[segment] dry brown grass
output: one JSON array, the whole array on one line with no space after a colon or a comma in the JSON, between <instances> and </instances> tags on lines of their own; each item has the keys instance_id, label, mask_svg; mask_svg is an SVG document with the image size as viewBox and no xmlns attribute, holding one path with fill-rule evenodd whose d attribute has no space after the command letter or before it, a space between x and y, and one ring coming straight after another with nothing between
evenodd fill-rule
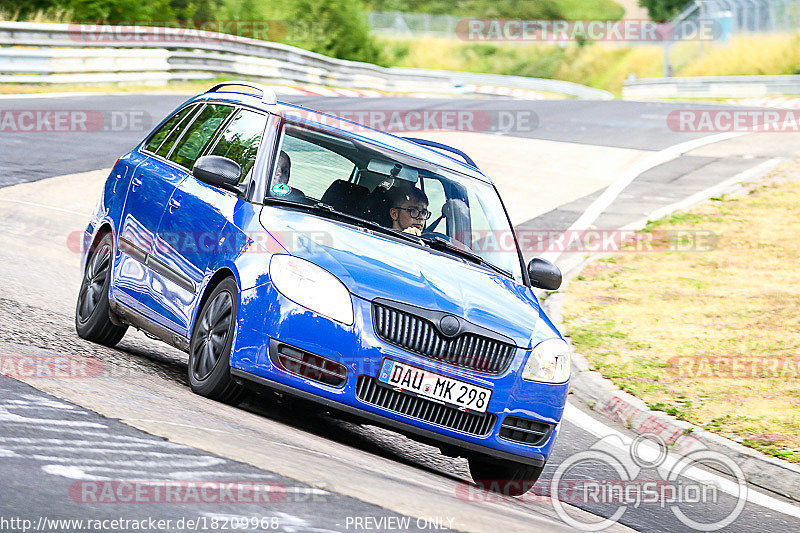
<instances>
[{"instance_id":1,"label":"dry brown grass","mask_svg":"<svg viewBox=\"0 0 800 533\"><path fill-rule=\"evenodd\" d=\"M645 232L680 230L713 231L719 238L714 251L679 251L618 254L593 263L569 287L565 304L565 322L577 350L586 355L593 366L624 389L644 399L648 404L737 441L794 462L800 461L800 247L800 161L783 165L745 195L721 198L651 225Z\"/></svg>"}]
</instances>

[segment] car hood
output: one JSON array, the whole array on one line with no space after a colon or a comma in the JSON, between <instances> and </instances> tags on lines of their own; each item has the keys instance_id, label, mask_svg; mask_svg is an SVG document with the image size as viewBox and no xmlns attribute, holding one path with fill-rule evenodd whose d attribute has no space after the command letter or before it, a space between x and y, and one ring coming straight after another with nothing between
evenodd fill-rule
<instances>
[{"instance_id":1,"label":"car hood","mask_svg":"<svg viewBox=\"0 0 800 533\"><path fill-rule=\"evenodd\" d=\"M389 237L344 223L289 208L265 206L260 217L262 225L293 255L311 261L335 275L345 284L351 293L368 301L381 298L457 315L475 324L510 337L519 346L525 348L546 338L559 337L559 333L541 309L530 288L470 262L466 263L457 257L397 241Z\"/></svg>"}]
</instances>

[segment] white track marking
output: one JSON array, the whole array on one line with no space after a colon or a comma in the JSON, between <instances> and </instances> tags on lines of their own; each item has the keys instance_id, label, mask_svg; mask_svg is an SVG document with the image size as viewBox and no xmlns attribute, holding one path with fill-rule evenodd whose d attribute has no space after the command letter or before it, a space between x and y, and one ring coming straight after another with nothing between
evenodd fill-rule
<instances>
[{"instance_id":1,"label":"white track marking","mask_svg":"<svg viewBox=\"0 0 800 533\"><path fill-rule=\"evenodd\" d=\"M88 459L77 457L65 457L33 454L25 457L46 462L59 463L72 463L78 465L96 465L100 466L105 465L113 465L143 467L164 467L168 468L185 467L201 467L215 465L226 462L223 459L209 456L183 456L187 459L196 459L189 461L170 460L158 461L122 460L118 461L112 460L92 459Z\"/></svg>"},{"instance_id":2,"label":"white track marking","mask_svg":"<svg viewBox=\"0 0 800 533\"><path fill-rule=\"evenodd\" d=\"M579 428L584 430L599 438L603 438L612 435L618 437L623 444L619 448L627 454L633 439L621 433L588 415L568 402L565 411L565 419ZM712 482L722 491L735 497L739 495L739 485L729 478L717 475L703 469L689 466L681 470L683 476L702 483ZM747 496L747 501L765 508L787 515L800 518L800 506L793 505L769 496L748 487ZM681 461L672 455L668 455L658 470L668 471ZM641 444L655 456L659 453L655 445L644 440Z\"/></svg>"},{"instance_id":3,"label":"white track marking","mask_svg":"<svg viewBox=\"0 0 800 533\"><path fill-rule=\"evenodd\" d=\"M24 408L31 407L57 409L75 411L75 415L76 414L83 411L76 411L75 406L60 402L49 400L31 401L33 400L22 400L8 399L1 403L0 402L0 407Z\"/></svg>"},{"instance_id":4,"label":"white track marking","mask_svg":"<svg viewBox=\"0 0 800 533\"><path fill-rule=\"evenodd\" d=\"M40 448L46 447L63 449L62 447L66 445L99 445L107 448L114 447L145 447L184 448L179 444L169 442L153 441L147 441L143 439L134 439L126 441L112 442L97 440L69 439L43 439L19 437L0 437L0 443L13 448L18 447L28 449L33 447Z\"/></svg>"},{"instance_id":5,"label":"white track marking","mask_svg":"<svg viewBox=\"0 0 800 533\"><path fill-rule=\"evenodd\" d=\"M76 215L85 218L92 216L88 213L84 213L76 211L38 203L14 199L0 197L0 201L15 203L23 205L46 209L53 210L66 213Z\"/></svg>"},{"instance_id":6,"label":"white track marking","mask_svg":"<svg viewBox=\"0 0 800 533\"><path fill-rule=\"evenodd\" d=\"M49 451L64 453L109 454L114 454L119 455L123 454L128 455L147 455L153 457L201 457L189 454L179 454L172 452L156 452L152 450L128 450L113 448L115 449L94 448L90 449L80 446L57 446L35 445L28 445L23 449Z\"/></svg>"},{"instance_id":7,"label":"white track marking","mask_svg":"<svg viewBox=\"0 0 800 533\"><path fill-rule=\"evenodd\" d=\"M88 466L69 466L49 464L42 466L42 470L49 474L58 475L72 479L99 480L121 479L122 474L127 475L129 479L135 479L142 480L151 479L183 481L226 481L247 479L266 480L272 480L278 477L272 473L254 473L211 471L176 471L165 473L141 469L128 469L116 467ZM113 477L98 475L102 472L109 472Z\"/></svg>"},{"instance_id":8,"label":"white track marking","mask_svg":"<svg viewBox=\"0 0 800 533\"><path fill-rule=\"evenodd\" d=\"M669 215L674 212L688 208L707 199L723 193L728 189L735 185L756 179L765 174L773 169L779 164L784 161L784 158L772 158L756 166L746 170L724 181L696 193L680 201L658 209L649 214L647 218L628 225L621 229L637 229L643 226L650 220L657 220Z\"/></svg>"},{"instance_id":9,"label":"white track marking","mask_svg":"<svg viewBox=\"0 0 800 533\"><path fill-rule=\"evenodd\" d=\"M197 429L204 431L208 431L220 433L229 433L225 430L220 430L203 427L198 426L189 424L179 423L162 420L149 419L139 418L126 418L121 421L125 422L129 421L150 422L154 422L160 424L167 424L177 426L190 428Z\"/></svg>"},{"instance_id":10,"label":"white track marking","mask_svg":"<svg viewBox=\"0 0 800 533\"><path fill-rule=\"evenodd\" d=\"M35 418L26 417L18 414L11 413L6 409L0 406L0 421L13 423L31 424L49 426L77 427L104 428L108 426L102 424L91 422Z\"/></svg>"},{"instance_id":11,"label":"white track marking","mask_svg":"<svg viewBox=\"0 0 800 533\"><path fill-rule=\"evenodd\" d=\"M614 182L606 188L603 192L565 232L569 232L587 230L597 219L636 178L647 170L674 159L684 153L706 145L745 135L748 132L727 132L707 136L671 146L655 153L640 162L633 165ZM555 263L562 252L555 251L543 253L540 257Z\"/></svg>"},{"instance_id":12,"label":"white track marking","mask_svg":"<svg viewBox=\"0 0 800 533\"><path fill-rule=\"evenodd\" d=\"M111 480L112 478L101 476L96 476L85 472L85 470L79 467L73 466L58 465L48 464L41 467L42 471L48 474L55 475L71 479L93 481L102 481Z\"/></svg>"},{"instance_id":13,"label":"white track marking","mask_svg":"<svg viewBox=\"0 0 800 533\"><path fill-rule=\"evenodd\" d=\"M44 406L38 405L15 404L5 403L0 403L0 408L5 409L25 409L42 410ZM90 416L94 413L89 413L78 411L74 411L67 408L63 408L49 407L52 409L59 409L68 410L70 414L87 416Z\"/></svg>"}]
</instances>

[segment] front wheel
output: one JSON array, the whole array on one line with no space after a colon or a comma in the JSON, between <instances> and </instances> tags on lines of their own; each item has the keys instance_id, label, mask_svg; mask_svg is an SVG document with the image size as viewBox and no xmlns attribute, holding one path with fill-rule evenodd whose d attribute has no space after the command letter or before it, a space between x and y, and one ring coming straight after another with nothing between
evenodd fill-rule
<instances>
[{"instance_id":1,"label":"front wheel","mask_svg":"<svg viewBox=\"0 0 800 533\"><path fill-rule=\"evenodd\" d=\"M501 460L486 456L472 456L468 458L470 472L473 480L487 490L500 493L506 496L518 497L532 489L544 469L544 465L538 467L509 461Z\"/></svg>"},{"instance_id":2,"label":"front wheel","mask_svg":"<svg viewBox=\"0 0 800 533\"><path fill-rule=\"evenodd\" d=\"M125 334L127 327L115 325L110 318L111 311L108 296L111 277L111 271L113 251L113 238L111 233L105 233L95 244L91 253L88 258L77 301L75 321L76 331L80 337L90 341L111 347L117 344Z\"/></svg>"},{"instance_id":3,"label":"front wheel","mask_svg":"<svg viewBox=\"0 0 800 533\"><path fill-rule=\"evenodd\" d=\"M246 390L232 379L230 372L230 356L236 323L236 304L238 297L238 287L233 278L227 278L216 286L204 304L199 314L191 336L188 369L188 376L192 391L202 396L233 405L240 403L244 398Z\"/></svg>"}]
</instances>

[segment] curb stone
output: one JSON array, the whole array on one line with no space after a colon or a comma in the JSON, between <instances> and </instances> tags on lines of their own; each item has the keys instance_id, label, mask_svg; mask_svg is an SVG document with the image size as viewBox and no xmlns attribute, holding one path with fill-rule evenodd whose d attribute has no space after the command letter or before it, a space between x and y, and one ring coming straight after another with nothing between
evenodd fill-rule
<instances>
[{"instance_id":1,"label":"curb stone","mask_svg":"<svg viewBox=\"0 0 800 533\"><path fill-rule=\"evenodd\" d=\"M682 455L698 449L709 449L731 458L741 469L749 483L772 492L780 494L795 501L800 501L800 465L775 458L662 412L652 410L640 399L618 388L611 380L604 378L600 372L592 370L588 361L582 354L573 353L570 393L585 403L594 411L613 421L621 424L638 434L648 433L655 434L662 438L672 450ZM565 332L562 311L564 295L571 281L591 263L610 254L598 253L585 256L581 261L570 262L561 287L557 292L547 293L540 300L545 311L560 331ZM741 193L743 188L738 183L726 191L732 194ZM641 229L647 223L648 218L625 229ZM565 339L572 345L570 338L565 333ZM759 178L750 177L749 182ZM723 473L729 473L722 469L718 470Z\"/></svg>"}]
</instances>

